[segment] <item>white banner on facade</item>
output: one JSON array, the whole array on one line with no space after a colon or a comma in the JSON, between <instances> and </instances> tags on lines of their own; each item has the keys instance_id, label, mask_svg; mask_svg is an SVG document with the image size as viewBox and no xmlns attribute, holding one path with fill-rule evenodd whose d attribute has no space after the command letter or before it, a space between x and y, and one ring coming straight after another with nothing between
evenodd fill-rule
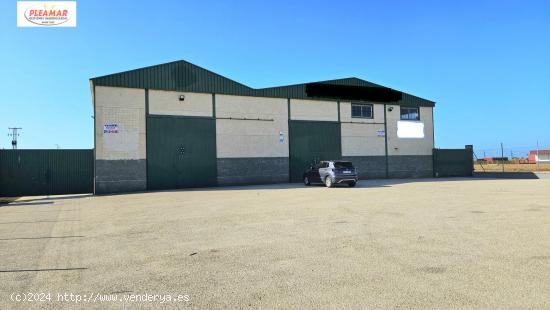
<instances>
[{"instance_id":1,"label":"white banner on facade","mask_svg":"<svg viewBox=\"0 0 550 310\"><path fill-rule=\"evenodd\" d=\"M410 121L398 121L398 127L397 134L398 138L424 138L424 123L422 122Z\"/></svg>"}]
</instances>

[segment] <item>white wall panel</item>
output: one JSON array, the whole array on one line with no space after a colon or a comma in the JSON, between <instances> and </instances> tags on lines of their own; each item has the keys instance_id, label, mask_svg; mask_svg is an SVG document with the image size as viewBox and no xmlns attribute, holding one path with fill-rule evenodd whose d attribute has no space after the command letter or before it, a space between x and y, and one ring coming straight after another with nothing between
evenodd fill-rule
<instances>
[{"instance_id":1,"label":"white wall panel","mask_svg":"<svg viewBox=\"0 0 550 310\"><path fill-rule=\"evenodd\" d=\"M212 94L192 93L187 93L170 91L156 90L149 90L149 114L167 115L188 116L212 116ZM179 98L182 94L185 99L181 102Z\"/></svg>"},{"instance_id":2,"label":"white wall panel","mask_svg":"<svg viewBox=\"0 0 550 310\"><path fill-rule=\"evenodd\" d=\"M400 119L400 106L393 106L393 111L387 113L387 118L388 122L387 126L388 130L387 134L388 136L388 151L389 155L432 155L433 147L433 130L432 107L420 107L420 120L424 125L424 138L399 138L397 134L397 126ZM412 121L417 123L419 121Z\"/></svg>"},{"instance_id":3,"label":"white wall panel","mask_svg":"<svg viewBox=\"0 0 550 310\"><path fill-rule=\"evenodd\" d=\"M338 119L337 101L327 101L307 100L303 100L291 99L290 103L291 117L292 120L303 120L326 121L337 121Z\"/></svg>"},{"instance_id":4,"label":"white wall panel","mask_svg":"<svg viewBox=\"0 0 550 310\"><path fill-rule=\"evenodd\" d=\"M383 136L378 136L377 131L384 129L384 124L353 123L343 123L341 128L342 140L342 156L383 156L385 153L385 140Z\"/></svg>"},{"instance_id":5,"label":"white wall panel","mask_svg":"<svg viewBox=\"0 0 550 310\"><path fill-rule=\"evenodd\" d=\"M118 160L135 159L146 159L145 118L145 93L143 89L122 88L97 86L95 89L95 119L96 155L96 159ZM108 133L104 132L104 124L116 124L118 128L118 133Z\"/></svg>"},{"instance_id":6,"label":"white wall panel","mask_svg":"<svg viewBox=\"0 0 550 310\"><path fill-rule=\"evenodd\" d=\"M253 97L220 95L216 95L216 126L217 154L218 158L275 157L288 157L288 120L287 99ZM264 120L249 120L227 119L222 118L241 118L255 119L259 118ZM283 133L283 141L280 143L280 133Z\"/></svg>"}]
</instances>

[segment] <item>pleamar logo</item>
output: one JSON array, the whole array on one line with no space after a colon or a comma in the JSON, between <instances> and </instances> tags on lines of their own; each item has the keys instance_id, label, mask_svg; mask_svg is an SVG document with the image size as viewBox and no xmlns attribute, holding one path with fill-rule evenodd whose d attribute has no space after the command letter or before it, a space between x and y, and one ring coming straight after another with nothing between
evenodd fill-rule
<instances>
[{"instance_id":1,"label":"pleamar logo","mask_svg":"<svg viewBox=\"0 0 550 310\"><path fill-rule=\"evenodd\" d=\"M17 19L18 27L38 27L42 26L49 27L76 27L76 1L56 1L52 2L26 1L18 1L18 14Z\"/></svg>"}]
</instances>

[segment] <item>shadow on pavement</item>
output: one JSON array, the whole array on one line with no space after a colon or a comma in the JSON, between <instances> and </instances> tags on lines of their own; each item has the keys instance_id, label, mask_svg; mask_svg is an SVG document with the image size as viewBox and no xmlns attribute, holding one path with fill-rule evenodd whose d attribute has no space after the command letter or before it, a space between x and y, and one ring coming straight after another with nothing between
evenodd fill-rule
<instances>
[{"instance_id":1,"label":"shadow on pavement","mask_svg":"<svg viewBox=\"0 0 550 310\"><path fill-rule=\"evenodd\" d=\"M4 238L0 239L0 241L7 241L26 240L32 240L51 239L56 239L75 238L83 238L86 236L82 236L78 235L76 236L56 236L36 237L28 237L8 238Z\"/></svg>"},{"instance_id":2,"label":"shadow on pavement","mask_svg":"<svg viewBox=\"0 0 550 310\"><path fill-rule=\"evenodd\" d=\"M546 175L550 177L547 173L529 172L475 172L473 177L479 178L502 179L542 179Z\"/></svg>"},{"instance_id":3,"label":"shadow on pavement","mask_svg":"<svg viewBox=\"0 0 550 310\"><path fill-rule=\"evenodd\" d=\"M42 202L20 202L4 203L0 203L0 207L11 206L22 206L35 205L39 205L52 204L55 202L51 201L46 201Z\"/></svg>"},{"instance_id":4,"label":"shadow on pavement","mask_svg":"<svg viewBox=\"0 0 550 310\"><path fill-rule=\"evenodd\" d=\"M31 205L48 204L52 204L53 202L58 200L77 199L93 197L93 194L79 194L75 195L65 195L41 197L39 198L26 197L21 201L22 196L16 197L0 197L0 206L4 206L9 204L13 206L18 205Z\"/></svg>"},{"instance_id":5,"label":"shadow on pavement","mask_svg":"<svg viewBox=\"0 0 550 310\"><path fill-rule=\"evenodd\" d=\"M351 190L358 189L386 187L390 187L398 184L415 183L446 182L482 181L492 179L498 180L511 179L538 179L537 174L514 175L510 173L508 178L498 175L494 177L487 175L480 176L477 172L473 177L456 177L434 178L402 179L372 179L360 180L355 187L349 187L345 184L338 184L333 188L347 188ZM325 186L322 184L314 184L307 186L300 182L294 183L259 184L251 185L245 185L219 186L199 188L192 188L165 190L146 191L136 192L122 193L102 194L97 196L107 196L134 195L146 193L181 192L201 192L232 191L236 190L240 191L249 190L277 190L300 189L311 189ZM550 179L550 172L547 177Z\"/></svg>"},{"instance_id":6,"label":"shadow on pavement","mask_svg":"<svg viewBox=\"0 0 550 310\"><path fill-rule=\"evenodd\" d=\"M26 224L45 223L49 223L68 222L78 222L81 220L75 219L70 219L68 220L47 220L29 221L23 221L5 222L0 222L0 225L7 224Z\"/></svg>"},{"instance_id":7,"label":"shadow on pavement","mask_svg":"<svg viewBox=\"0 0 550 310\"><path fill-rule=\"evenodd\" d=\"M35 272L54 271L69 271L82 270L86 270L89 268L51 268L49 269L30 269L10 270L0 270L0 273L23 272Z\"/></svg>"},{"instance_id":8,"label":"shadow on pavement","mask_svg":"<svg viewBox=\"0 0 550 310\"><path fill-rule=\"evenodd\" d=\"M469 177L450 177L448 178L431 178L409 179L374 179L360 180L355 187L350 187L345 184L336 184L334 188L347 188L351 190L355 189L366 188L389 187L400 184L413 183L447 182L482 181L488 179ZM213 191L248 190L267 190L308 189L323 187L325 186L322 184L314 184L307 186L300 182L294 183L285 183L253 185L245 185L223 186L199 188L193 188L169 190L139 192L143 193L178 192L183 191L189 192L198 191ZM110 194L113 195L120 195L139 194L137 193L122 193L118 194Z\"/></svg>"}]
</instances>

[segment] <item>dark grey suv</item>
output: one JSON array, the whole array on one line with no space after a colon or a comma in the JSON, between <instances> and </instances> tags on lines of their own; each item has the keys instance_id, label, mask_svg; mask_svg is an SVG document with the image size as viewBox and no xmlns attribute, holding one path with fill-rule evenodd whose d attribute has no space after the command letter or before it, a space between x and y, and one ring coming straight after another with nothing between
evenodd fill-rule
<instances>
[{"instance_id":1,"label":"dark grey suv","mask_svg":"<svg viewBox=\"0 0 550 310\"><path fill-rule=\"evenodd\" d=\"M332 160L330 161L320 161L316 166L311 166L303 175L303 180L305 185L309 185L313 183L319 183L324 184L328 187L332 187L336 184L343 183L347 183L350 187L354 187L357 182L357 170L350 161Z\"/></svg>"}]
</instances>

